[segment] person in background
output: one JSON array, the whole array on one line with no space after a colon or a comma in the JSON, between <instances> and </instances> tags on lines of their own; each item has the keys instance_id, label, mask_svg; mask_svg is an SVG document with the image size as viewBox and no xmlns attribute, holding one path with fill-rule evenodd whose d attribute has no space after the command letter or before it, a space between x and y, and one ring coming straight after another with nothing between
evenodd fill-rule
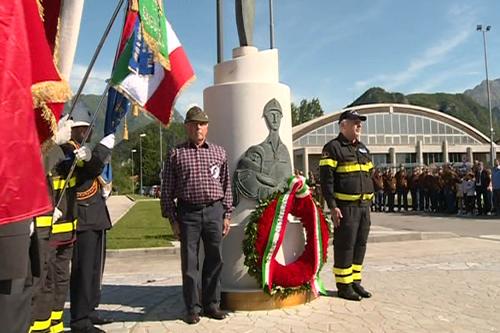
<instances>
[{"instance_id":1,"label":"person in background","mask_svg":"<svg viewBox=\"0 0 500 333\"><path fill-rule=\"evenodd\" d=\"M398 211L402 211L403 208L406 211L408 211L408 178L407 173L405 168L401 163L400 168L395 175L396 181L396 190L398 201Z\"/></svg>"},{"instance_id":2,"label":"person in background","mask_svg":"<svg viewBox=\"0 0 500 333\"><path fill-rule=\"evenodd\" d=\"M379 212L383 212L384 210L384 187L383 178L381 170L377 168L373 174L372 178L374 189L375 199L374 203L375 211Z\"/></svg>"},{"instance_id":3,"label":"person in background","mask_svg":"<svg viewBox=\"0 0 500 333\"><path fill-rule=\"evenodd\" d=\"M466 213L469 216L473 214L474 213L475 191L475 183L474 176L472 172L466 174L463 181L463 189L465 201L465 205Z\"/></svg>"},{"instance_id":4,"label":"person in background","mask_svg":"<svg viewBox=\"0 0 500 333\"><path fill-rule=\"evenodd\" d=\"M500 214L500 160L496 158L494 165L492 169L492 179L493 201L493 210L498 217Z\"/></svg>"}]
</instances>

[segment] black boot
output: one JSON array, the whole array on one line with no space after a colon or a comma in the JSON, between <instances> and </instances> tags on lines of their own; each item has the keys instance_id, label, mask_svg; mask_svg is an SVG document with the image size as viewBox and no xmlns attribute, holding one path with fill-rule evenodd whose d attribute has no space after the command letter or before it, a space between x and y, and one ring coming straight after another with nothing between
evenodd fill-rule
<instances>
[{"instance_id":1,"label":"black boot","mask_svg":"<svg viewBox=\"0 0 500 333\"><path fill-rule=\"evenodd\" d=\"M352 286L353 290L360 296L364 298L369 298L373 295L371 293L367 291L361 286L360 282L354 282Z\"/></svg>"},{"instance_id":2,"label":"black boot","mask_svg":"<svg viewBox=\"0 0 500 333\"><path fill-rule=\"evenodd\" d=\"M339 297L345 299L355 301L361 301L362 297L356 293L353 289L352 284L337 284L338 294Z\"/></svg>"}]
</instances>

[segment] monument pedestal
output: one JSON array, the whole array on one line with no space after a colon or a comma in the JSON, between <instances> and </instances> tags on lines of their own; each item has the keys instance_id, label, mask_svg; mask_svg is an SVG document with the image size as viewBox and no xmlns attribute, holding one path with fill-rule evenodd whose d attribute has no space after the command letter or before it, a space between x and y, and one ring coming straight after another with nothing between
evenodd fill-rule
<instances>
[{"instance_id":1,"label":"monument pedestal","mask_svg":"<svg viewBox=\"0 0 500 333\"><path fill-rule=\"evenodd\" d=\"M268 139L271 131L263 114L264 107L272 100L276 100L281 108L281 117L278 131L281 144L287 147L290 164L288 177L292 175L292 132L290 88L279 82L278 57L277 48L260 52L254 47L245 46L233 49L233 59L216 65L214 73L214 85L204 90L204 109L210 120L208 140L222 146L226 149L230 174L233 180L238 163L250 147L261 144ZM244 261L243 246L244 232L249 216L255 208L257 201L241 195L232 217L232 229L223 242L223 257L224 263L221 280L223 304L229 310L256 310L269 309L300 304L310 301L312 297L307 293L292 295L284 299L279 297L271 297L264 293L253 277L249 276ZM304 249L304 231L301 223L292 221L288 226L285 238L277 258L280 263L285 264L295 261Z\"/></svg>"}]
</instances>

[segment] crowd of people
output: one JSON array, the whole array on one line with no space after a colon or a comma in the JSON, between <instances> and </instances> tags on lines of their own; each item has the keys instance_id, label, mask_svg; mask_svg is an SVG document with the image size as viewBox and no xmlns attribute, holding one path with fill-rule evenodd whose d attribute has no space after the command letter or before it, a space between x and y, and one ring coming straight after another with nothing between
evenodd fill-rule
<instances>
[{"instance_id":1,"label":"crowd of people","mask_svg":"<svg viewBox=\"0 0 500 333\"><path fill-rule=\"evenodd\" d=\"M402 164L397 171L393 168L376 168L372 175L374 194L372 206L372 211L378 212L413 211L471 216L476 215L500 215L500 160L496 159L492 168L485 167L483 162L479 161L472 163L462 163L458 165L444 164L440 166L435 165L425 166L418 166L409 171ZM319 184L313 172L308 173L308 184L314 188L315 197L319 203L323 200Z\"/></svg>"}]
</instances>

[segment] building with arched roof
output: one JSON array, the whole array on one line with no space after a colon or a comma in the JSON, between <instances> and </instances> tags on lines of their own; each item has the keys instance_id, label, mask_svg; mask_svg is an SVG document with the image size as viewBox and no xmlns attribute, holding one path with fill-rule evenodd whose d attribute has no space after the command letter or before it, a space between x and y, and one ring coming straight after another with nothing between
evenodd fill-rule
<instances>
[{"instance_id":1,"label":"building with arched roof","mask_svg":"<svg viewBox=\"0 0 500 333\"><path fill-rule=\"evenodd\" d=\"M448 114L427 108L412 105L386 103L362 105L348 108L335 113L328 114L305 123L293 127L294 164L296 168L305 172L311 171L316 172L319 164L322 148L327 142L339 134L338 118L343 111L356 109L360 114L367 116L367 120L363 125L361 141L367 145L372 154L375 165L382 166L396 166L403 164L407 166L462 162L469 162L474 160L489 161L489 154L491 145L488 137L472 126Z\"/></svg>"}]
</instances>

